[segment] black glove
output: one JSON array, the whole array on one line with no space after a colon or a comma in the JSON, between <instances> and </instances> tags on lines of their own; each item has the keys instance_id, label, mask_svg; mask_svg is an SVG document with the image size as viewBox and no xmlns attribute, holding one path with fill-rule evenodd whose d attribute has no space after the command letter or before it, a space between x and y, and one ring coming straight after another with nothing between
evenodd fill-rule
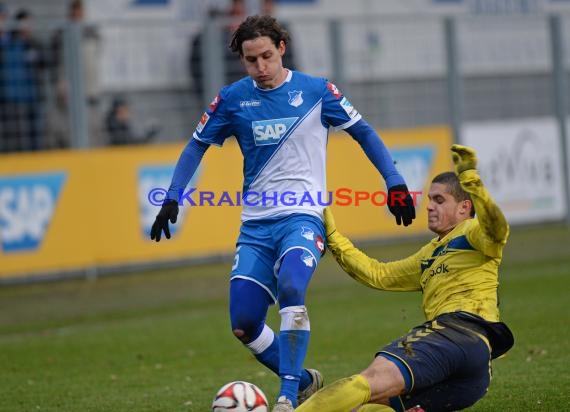
<instances>
[{"instance_id":1,"label":"black glove","mask_svg":"<svg viewBox=\"0 0 570 412\"><path fill-rule=\"evenodd\" d=\"M391 213L395 216L397 224L407 226L411 224L412 220L416 218L415 208L413 200L408 190L407 185L403 184L392 186L388 191L388 207Z\"/></svg>"},{"instance_id":2,"label":"black glove","mask_svg":"<svg viewBox=\"0 0 570 412\"><path fill-rule=\"evenodd\" d=\"M165 202L162 206L152 226L150 234L151 240L156 240L156 242L160 242L162 231L164 231L165 237L169 240L171 236L168 224L168 219L172 223L176 223L179 210L178 201L171 199Z\"/></svg>"}]
</instances>

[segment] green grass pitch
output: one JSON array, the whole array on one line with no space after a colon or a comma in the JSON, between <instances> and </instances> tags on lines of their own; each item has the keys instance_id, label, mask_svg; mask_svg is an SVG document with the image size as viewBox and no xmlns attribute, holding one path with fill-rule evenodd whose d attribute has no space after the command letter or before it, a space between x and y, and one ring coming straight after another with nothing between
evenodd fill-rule
<instances>
[{"instance_id":1,"label":"green grass pitch","mask_svg":"<svg viewBox=\"0 0 570 412\"><path fill-rule=\"evenodd\" d=\"M121 411L208 411L213 396L219 387L232 380L248 380L260 386L272 402L278 389L278 379L263 368L231 335L227 305L229 264L196 266L130 275L22 286L0 287L0 411L110 412ZM502 317L514 331L516 345L506 357L494 362L494 375L488 395L470 410L475 411L543 411L566 410L570 405L570 312L568 306L570 287L570 230L562 225L513 229L502 267L500 292ZM311 318L312 335L306 366L321 369L327 382L358 372L368 364L377 349L422 320L419 293L399 293L379 292L361 286L342 273L328 254L318 269L309 290L307 301ZM368 253L384 260L403 257L419 248L420 241L364 248ZM268 322L278 329L278 315L273 307Z\"/></svg>"}]
</instances>

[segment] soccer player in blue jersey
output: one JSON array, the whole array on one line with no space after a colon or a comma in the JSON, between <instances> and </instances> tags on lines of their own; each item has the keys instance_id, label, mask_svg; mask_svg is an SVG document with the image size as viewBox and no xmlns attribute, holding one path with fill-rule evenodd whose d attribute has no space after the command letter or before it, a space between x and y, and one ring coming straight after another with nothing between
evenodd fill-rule
<instances>
[{"instance_id":1,"label":"soccer player in blue jersey","mask_svg":"<svg viewBox=\"0 0 570 412\"><path fill-rule=\"evenodd\" d=\"M202 116L190 141L180 155L169 190L169 199L162 207L151 229L151 239L160 240L162 232L170 239L168 221L176 223L180 193L184 190L210 145L221 146L228 137L235 136L244 158L242 223L230 280L230 316L233 333L261 362L281 378L281 386L274 412L291 411L324 384L319 371L303 368L309 340L310 326L305 300L306 289L325 249L322 202L317 202L326 192L326 148L329 128L345 130L356 140L385 180L389 199L400 198L387 204L395 216L397 224L409 225L415 217L415 209L405 181L396 169L390 154L373 128L367 124L345 96L331 82L282 67L282 59L289 41L289 35L276 20L269 16L249 16L234 32L230 46L240 57L248 76L221 89ZM268 307L278 302L281 319L280 330L277 334L265 324ZM307 195L314 201L290 202L291 198L299 199Z\"/></svg>"},{"instance_id":2,"label":"soccer player in blue jersey","mask_svg":"<svg viewBox=\"0 0 570 412\"><path fill-rule=\"evenodd\" d=\"M359 412L389 410L423 412L456 411L470 406L485 395L490 382L490 361L507 352L515 342L507 325L499 321L498 298L498 270L509 232L507 221L484 187L476 169L476 154L471 148L453 144L452 149L456 172L444 172L433 179L428 194L428 226L437 236L416 253L402 260L384 263L367 256L336 230L333 216L329 209L325 209L325 224L329 248L342 268L358 282L376 289L398 291L422 291L422 307L428 321L414 328L379 351L372 362L363 372L335 382L315 394L296 410L300 412L345 412L351 410Z\"/></svg>"}]
</instances>

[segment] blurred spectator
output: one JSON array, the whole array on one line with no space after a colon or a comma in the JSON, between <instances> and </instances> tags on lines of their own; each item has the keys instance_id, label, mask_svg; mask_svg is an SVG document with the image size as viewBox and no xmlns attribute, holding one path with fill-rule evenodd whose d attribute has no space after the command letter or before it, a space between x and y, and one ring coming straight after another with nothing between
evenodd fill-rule
<instances>
[{"instance_id":1,"label":"blurred spectator","mask_svg":"<svg viewBox=\"0 0 570 412\"><path fill-rule=\"evenodd\" d=\"M231 6L227 11L223 11L216 9L211 9L208 16L209 20L221 18L226 19L232 19L225 27L222 35L225 70L224 84L229 84L238 80L246 74L238 56L229 49L229 43L233 32L245 15L245 5L244 0L232 0ZM195 90L199 97L202 103L204 100L203 77L202 62L202 54L203 32L198 32L192 40L190 54L190 73L194 83Z\"/></svg>"},{"instance_id":2,"label":"blurred spectator","mask_svg":"<svg viewBox=\"0 0 570 412\"><path fill-rule=\"evenodd\" d=\"M141 134L136 133L132 125L131 118L131 110L127 101L122 97L119 96L114 98L105 120L105 128L109 138L110 145L121 145L142 143L146 143L153 139L158 132L158 126L150 126Z\"/></svg>"},{"instance_id":3,"label":"blurred spectator","mask_svg":"<svg viewBox=\"0 0 570 412\"><path fill-rule=\"evenodd\" d=\"M286 23L281 23L281 25L284 29L288 31L291 39L287 46L287 51L283 57L283 67L293 70L297 70L295 59L293 43L290 30ZM273 16L275 8L275 2L272 0L261 0L261 14L269 15Z\"/></svg>"},{"instance_id":4,"label":"blurred spectator","mask_svg":"<svg viewBox=\"0 0 570 412\"><path fill-rule=\"evenodd\" d=\"M3 3L0 3L0 152L4 151L3 146L6 138L5 133L5 126L7 120L5 102L5 73L4 56L8 39L8 34L6 30L7 11Z\"/></svg>"},{"instance_id":5,"label":"blurred spectator","mask_svg":"<svg viewBox=\"0 0 570 412\"><path fill-rule=\"evenodd\" d=\"M230 84L247 75L240 60L238 55L230 50L229 45L233 33L246 16L246 9L245 0L232 0L230 6L227 11L222 11L215 9L211 9L209 13L209 19L224 18L228 21L222 36L225 68L224 84ZM195 90L199 97L202 103L204 99L202 64L202 32L198 32L192 40L191 45L189 67ZM283 58L283 63L284 67L295 70L294 57L293 51L288 44L288 49ZM274 0L262 0L260 14L274 15ZM284 23L283 28L288 29ZM212 96L206 96L207 99Z\"/></svg>"},{"instance_id":6,"label":"blurred spectator","mask_svg":"<svg viewBox=\"0 0 570 412\"><path fill-rule=\"evenodd\" d=\"M0 3L0 41L3 41L6 37L7 34L6 27L7 11L5 5L2 3Z\"/></svg>"},{"instance_id":7,"label":"blurred spectator","mask_svg":"<svg viewBox=\"0 0 570 412\"><path fill-rule=\"evenodd\" d=\"M96 26L85 23L85 11L83 1L79 0L70 0L68 7L68 21L66 26L57 30L52 37L51 45L54 62L52 74L52 81L55 92L55 98L54 113L50 114L52 121L50 129L56 147L68 147L71 143L68 129L69 103L69 75L66 71L64 43L65 31L73 24L80 25L81 36L80 45L80 56L82 60L83 76L85 87L87 110L87 124L90 140L90 144L95 145L102 144L104 139L101 127L102 122L101 105L100 72L99 63L101 59L101 38Z\"/></svg>"},{"instance_id":8,"label":"blurred spectator","mask_svg":"<svg viewBox=\"0 0 570 412\"><path fill-rule=\"evenodd\" d=\"M232 0L229 8L226 13L226 15L230 20L226 27L226 31L231 34L238 28L240 23L246 16L246 9L245 0Z\"/></svg>"},{"instance_id":9,"label":"blurred spectator","mask_svg":"<svg viewBox=\"0 0 570 412\"><path fill-rule=\"evenodd\" d=\"M32 28L32 15L28 10L20 9L15 16L15 27L4 40L3 53L3 77L4 89L3 96L4 104L3 151L38 150L44 145L42 139L44 135L42 123L45 98L43 91L44 71L47 67L46 54L43 47L39 41L33 37Z\"/></svg>"}]
</instances>

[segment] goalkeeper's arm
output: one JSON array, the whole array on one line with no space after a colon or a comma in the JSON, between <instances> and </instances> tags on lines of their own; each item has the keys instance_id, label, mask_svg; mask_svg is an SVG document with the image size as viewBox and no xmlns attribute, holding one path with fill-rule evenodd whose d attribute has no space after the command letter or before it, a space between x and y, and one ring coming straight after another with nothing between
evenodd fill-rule
<instances>
[{"instance_id":1,"label":"goalkeeper's arm","mask_svg":"<svg viewBox=\"0 0 570 412\"><path fill-rule=\"evenodd\" d=\"M483 233L490 241L496 244L503 245L506 243L509 233L509 225L503 213L499 207L494 201L484 185L477 170L477 159L475 151L471 148L455 144L451 149L453 153L453 159L455 166L455 170L463 189L470 194L477 217Z\"/></svg>"},{"instance_id":2,"label":"goalkeeper's arm","mask_svg":"<svg viewBox=\"0 0 570 412\"><path fill-rule=\"evenodd\" d=\"M358 282L375 289L397 291L414 291L422 289L419 282L421 273L419 269L421 266L419 257L420 252L405 259L386 263L370 257L354 246L352 242L338 231L335 224L333 215L329 208L325 208L324 213L328 248L344 271Z\"/></svg>"}]
</instances>

